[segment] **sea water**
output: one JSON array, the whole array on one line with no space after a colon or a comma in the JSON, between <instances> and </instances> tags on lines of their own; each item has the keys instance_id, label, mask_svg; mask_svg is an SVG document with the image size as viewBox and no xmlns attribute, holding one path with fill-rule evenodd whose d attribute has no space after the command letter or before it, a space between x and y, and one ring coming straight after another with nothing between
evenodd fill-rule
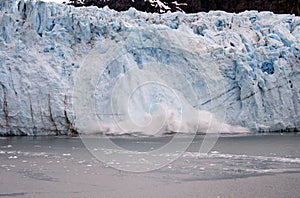
<instances>
[{"instance_id":1,"label":"sea water","mask_svg":"<svg viewBox=\"0 0 300 198\"><path fill-rule=\"evenodd\" d=\"M254 178L260 182L267 177L271 176L284 179L276 182L289 181L276 190L281 192L294 185L300 171L300 134L295 133L291 134L259 134L225 135L220 136L212 149L207 153L198 152L205 137L204 135L197 135L187 149L175 160L163 166L149 172L134 173L117 169L115 167L123 167L134 166L138 163L152 164L149 161L139 162L124 158L125 161L121 162L112 158L109 163L101 161L86 148L79 137L1 137L0 142L0 173L1 179L0 194L25 193L29 198L45 194L49 196L60 195L67 189L77 192L76 190L80 189L78 196L83 196L86 191L92 192L97 194L101 188L118 188L128 191L127 182L137 185L142 185L141 189L134 189L141 193L148 192L147 185L154 186L159 183L161 185L175 185L179 183L184 186L182 190L198 191L191 187L199 182L220 182L226 180L229 184L237 179L249 179ZM116 150L105 150L105 145L101 145L101 141L108 138L120 149L133 155L137 152L144 153L162 148L173 140L173 135L158 137L140 137L124 136L98 137L99 144L94 148L99 150L104 149L107 156L112 156ZM175 140L179 143L188 140L187 135L183 135ZM161 158L168 158L177 152L161 153ZM113 187L117 183L125 185L122 187ZM295 191L289 191L294 195ZM292 181L291 175L295 177ZM54 189L49 191L48 187ZM94 188L95 184L98 188Z\"/></svg>"},{"instance_id":2,"label":"sea water","mask_svg":"<svg viewBox=\"0 0 300 198\"><path fill-rule=\"evenodd\" d=\"M209 153L201 153L199 150L204 139L204 135L197 135L186 150L179 158L166 166L161 168L163 171L168 165L172 164L172 168L166 169L170 172L183 173L186 171L192 173L193 177L200 179L212 179L216 177L215 171L220 171L216 178L231 177L241 177L267 173L268 174L282 172L300 171L300 134L248 134L246 135L223 135L219 137L216 143ZM37 159L40 160L45 158L52 162L56 159L72 163L77 160L94 161L90 163L100 162L97 166L109 166L109 164L102 163L96 156L90 156L89 151L78 136L74 138L66 137L4 137L0 139L0 154L2 171L10 169L12 172L21 165L28 165ZM136 153L145 154L154 150L158 150L174 140L172 135L157 137L112 136L108 138L115 144L119 151L130 153L133 155ZM104 145L102 139L107 139L107 137L100 137L94 149L104 149ZM176 139L177 145L188 140L187 135L182 135L182 137ZM162 158L177 152L175 149L169 153L161 153ZM108 156L117 151L107 149L106 152ZM136 163L129 160L123 163L127 165ZM39 163L32 171L39 169ZM22 163L24 157L28 163ZM117 159L112 159L112 161L117 161Z\"/></svg>"}]
</instances>

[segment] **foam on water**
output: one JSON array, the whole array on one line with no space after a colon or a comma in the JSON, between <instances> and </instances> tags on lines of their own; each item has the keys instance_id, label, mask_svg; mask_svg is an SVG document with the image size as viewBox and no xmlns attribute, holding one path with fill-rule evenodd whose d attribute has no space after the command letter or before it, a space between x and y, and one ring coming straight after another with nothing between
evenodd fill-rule
<instances>
[{"instance_id":1,"label":"foam on water","mask_svg":"<svg viewBox=\"0 0 300 198\"><path fill-rule=\"evenodd\" d=\"M274 162L293 163L300 164L300 159L298 158L277 157L271 156L273 157L267 156L255 156L231 154L214 153L206 154L199 153L193 152L187 152L185 153L184 153L183 157L192 158L219 158L237 160L250 160L265 161Z\"/></svg>"}]
</instances>

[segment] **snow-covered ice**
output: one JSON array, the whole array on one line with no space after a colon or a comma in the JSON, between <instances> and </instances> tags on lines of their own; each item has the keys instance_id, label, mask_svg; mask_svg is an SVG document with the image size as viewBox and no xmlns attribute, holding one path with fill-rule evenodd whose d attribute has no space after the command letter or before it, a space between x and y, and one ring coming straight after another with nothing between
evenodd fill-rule
<instances>
[{"instance_id":1,"label":"snow-covered ice","mask_svg":"<svg viewBox=\"0 0 300 198\"><path fill-rule=\"evenodd\" d=\"M127 133L145 131L149 134L154 126L155 132L160 131L206 132L213 121L213 128L222 132L237 132L250 130L259 131L295 130L300 128L300 91L299 86L300 74L300 18L292 15L278 15L268 12L247 11L239 14L216 11L207 13L187 14L180 13L152 14L137 11L132 8L124 12L117 12L108 8L84 7L77 8L60 4L19 0L5 0L0 3L0 134L65 134L77 130L84 132L100 130L88 122L91 115L84 109L93 107L94 113L102 126L101 130L113 133ZM87 113L83 119L82 111ZM85 88L87 93L92 95L84 95Z\"/></svg>"}]
</instances>

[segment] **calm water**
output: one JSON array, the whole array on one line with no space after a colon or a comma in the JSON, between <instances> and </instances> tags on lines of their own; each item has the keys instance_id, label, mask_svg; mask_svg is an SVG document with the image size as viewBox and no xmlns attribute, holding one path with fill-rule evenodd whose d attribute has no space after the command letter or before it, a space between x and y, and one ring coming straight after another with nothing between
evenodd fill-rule
<instances>
[{"instance_id":1,"label":"calm water","mask_svg":"<svg viewBox=\"0 0 300 198\"><path fill-rule=\"evenodd\" d=\"M96 196L99 191L107 195L119 192L114 196L123 195L129 196L131 192L137 192L141 194L155 192L154 187L159 185L174 188L173 192L166 192L161 195L171 196L181 192L184 197L190 192L199 192L202 188L194 188L195 184L208 185L208 182L220 182L220 194L207 194L207 196L226 196L231 195L232 191L228 192L225 186L239 179L255 179L264 184L264 179L271 177L281 178L278 182L285 182L278 188L271 190L276 195L281 195L277 192L288 193L283 195L293 196L297 197L300 191L292 187L300 183L300 134L271 134L267 135L248 135L226 136L220 137L211 151L207 154L199 153L199 149L204 136L197 136L187 150L176 160L159 169L144 173L135 173L125 172L108 167L115 166L118 162L113 159L107 164L96 159L86 148L80 138L62 137L4 137L0 139L0 196L8 196L37 197L44 196L81 197L87 194L91 197ZM115 137L109 138L113 143L129 153L150 151L160 148L172 140L172 136L165 137ZM111 156L115 151L101 144L102 138L100 138L94 150L104 150L107 156ZM134 166L137 162L124 157L124 163L118 163L120 167ZM186 141L187 135L175 140L179 143ZM160 157L165 158L169 157L173 153L162 153ZM250 187L245 195L251 196L252 191ZM140 187L125 187L129 183ZM181 186L181 190L176 189L176 185ZM258 196L266 197L262 194L254 194ZM153 162L145 162L146 166L152 163ZM196 197L197 194L189 194ZM203 191L209 193L217 193L213 192ZM266 193L267 197L271 194ZM102 189L111 189L106 191Z\"/></svg>"}]
</instances>

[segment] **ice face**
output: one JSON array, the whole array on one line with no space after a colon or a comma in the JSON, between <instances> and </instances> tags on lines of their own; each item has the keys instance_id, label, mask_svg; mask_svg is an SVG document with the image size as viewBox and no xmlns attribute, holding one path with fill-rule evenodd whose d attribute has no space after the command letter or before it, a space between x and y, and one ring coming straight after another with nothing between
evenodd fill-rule
<instances>
[{"instance_id":1,"label":"ice face","mask_svg":"<svg viewBox=\"0 0 300 198\"><path fill-rule=\"evenodd\" d=\"M270 131L299 129L300 125L299 85L300 57L300 18L290 15L276 15L272 13L251 11L235 14L217 11L208 13L186 14L181 13L151 14L139 12L132 8L125 12L116 12L107 7L100 9L95 7L81 8L52 3L25 1L4 0L0 5L0 134L66 134L78 129L74 100L74 91L78 85L78 76L83 75L88 65L93 69L87 72L84 82L91 82L90 95L85 97L91 103L102 130L117 133L123 132L119 128L125 127L129 132L142 130L138 126L142 126L163 120L164 124L158 124L161 130L192 132L205 132L211 120L215 120L215 126L225 132L246 130L244 128L230 126L237 125L256 131ZM91 127L82 132L95 131ZM111 43L115 44L116 48L111 48ZM223 119L226 124L222 125Z\"/></svg>"}]
</instances>

